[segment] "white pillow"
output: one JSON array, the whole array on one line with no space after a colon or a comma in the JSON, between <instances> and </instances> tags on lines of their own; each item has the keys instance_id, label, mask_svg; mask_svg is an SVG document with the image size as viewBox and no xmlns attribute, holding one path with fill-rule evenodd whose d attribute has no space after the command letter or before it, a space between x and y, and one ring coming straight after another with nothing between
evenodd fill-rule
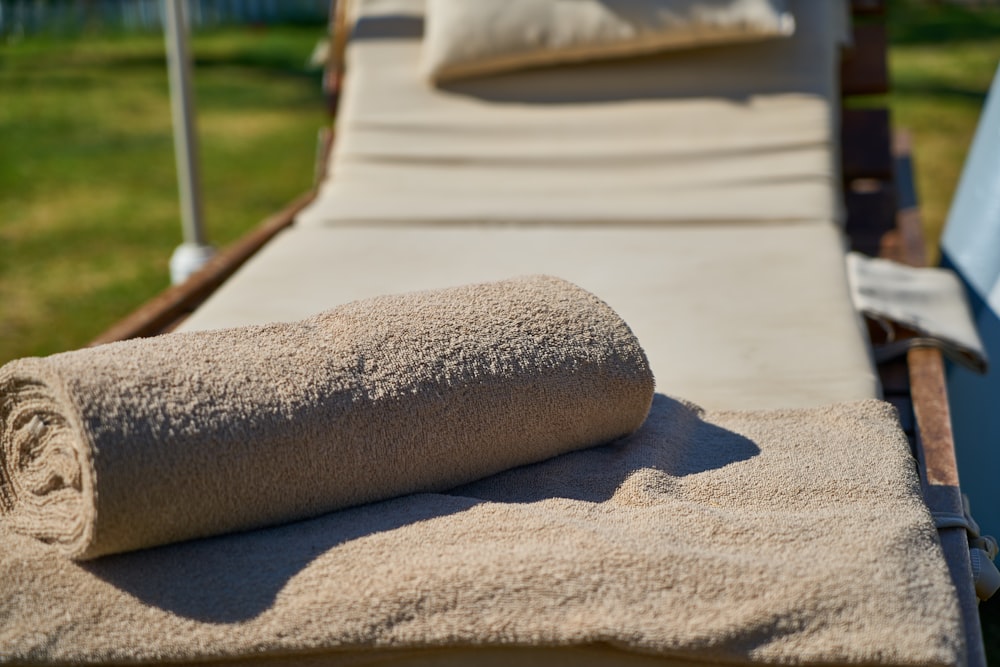
<instances>
[{"instance_id":1,"label":"white pillow","mask_svg":"<svg viewBox=\"0 0 1000 667\"><path fill-rule=\"evenodd\" d=\"M787 8L787 0L428 0L422 59L423 74L435 82L532 66L637 55L656 51L792 35L795 20Z\"/></svg>"}]
</instances>

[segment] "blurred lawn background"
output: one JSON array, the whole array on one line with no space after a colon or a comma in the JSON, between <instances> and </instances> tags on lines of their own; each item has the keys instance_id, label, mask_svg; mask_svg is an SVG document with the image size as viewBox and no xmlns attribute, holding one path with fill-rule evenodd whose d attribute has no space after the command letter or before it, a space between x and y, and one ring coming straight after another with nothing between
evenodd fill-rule
<instances>
[{"instance_id":1,"label":"blurred lawn background","mask_svg":"<svg viewBox=\"0 0 1000 667\"><path fill-rule=\"evenodd\" d=\"M69 36L37 35L0 41L0 364L16 357L47 354L78 347L168 285L168 256L181 240L163 42L159 33L122 34L92 29ZM215 28L195 33L193 43L206 220L211 241L221 248L311 185L317 131L326 121L319 74L305 65L325 25ZM937 240L988 88L1000 57L1000 8L923 0L890 0L892 94L889 100L896 126L908 128L914 136L918 188L929 242ZM994 664L1000 664L1000 600L983 607L987 641Z\"/></svg>"},{"instance_id":2,"label":"blurred lawn background","mask_svg":"<svg viewBox=\"0 0 1000 667\"><path fill-rule=\"evenodd\" d=\"M0 362L79 347L169 284L168 260L181 238L164 42L160 33L121 34L92 30L72 35L32 35L0 43ZM195 33L192 40L206 226L211 243L222 248L311 186L318 130L327 120L318 71L305 65L315 45L325 34L324 24L215 28Z\"/></svg>"},{"instance_id":3,"label":"blurred lawn background","mask_svg":"<svg viewBox=\"0 0 1000 667\"><path fill-rule=\"evenodd\" d=\"M180 236L164 49L160 33L122 33L92 28L69 35L38 34L0 42L0 364L19 356L42 355L81 346L168 284L168 259ZM223 247L311 185L317 130L326 122L318 71L307 69L307 60L326 28L324 24L202 29L192 37L206 222L211 243ZM1000 56L1000 8L917 0L890 0L892 94L889 100L896 125L913 131L916 148L917 181L929 240L937 240L985 95Z\"/></svg>"},{"instance_id":4,"label":"blurred lawn background","mask_svg":"<svg viewBox=\"0 0 1000 667\"><path fill-rule=\"evenodd\" d=\"M981 108L1000 59L1000 5L980 0L950 3L939 0L890 0L890 64L892 92L889 100L894 126L908 129L913 136L918 191L929 248L929 261L938 262L937 240L940 236L965 157L973 137Z\"/></svg>"}]
</instances>

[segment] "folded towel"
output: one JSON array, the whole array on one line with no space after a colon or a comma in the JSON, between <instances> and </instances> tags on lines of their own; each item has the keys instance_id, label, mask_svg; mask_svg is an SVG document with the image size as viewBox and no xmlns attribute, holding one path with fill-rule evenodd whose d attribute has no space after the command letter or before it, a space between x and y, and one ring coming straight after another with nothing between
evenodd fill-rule
<instances>
[{"instance_id":1,"label":"folded towel","mask_svg":"<svg viewBox=\"0 0 1000 667\"><path fill-rule=\"evenodd\" d=\"M958 605L930 515L923 504L914 462L892 406L875 400L805 410L705 412L658 394L644 427L628 438L505 472L443 493L416 494L335 512L308 521L113 556L85 563L72 562L36 540L0 532L0 658L19 664L170 663L317 665L669 665L746 664L959 665L965 656Z\"/></svg>"},{"instance_id":2,"label":"folded towel","mask_svg":"<svg viewBox=\"0 0 1000 667\"><path fill-rule=\"evenodd\" d=\"M652 401L653 380L643 351L625 323L600 299L565 281L543 276L355 302L297 323L161 336L11 363L0 369L0 513L12 529L54 544L71 557L82 559L314 516L331 510L413 492L445 489L507 469L624 436L640 426Z\"/></svg>"}]
</instances>

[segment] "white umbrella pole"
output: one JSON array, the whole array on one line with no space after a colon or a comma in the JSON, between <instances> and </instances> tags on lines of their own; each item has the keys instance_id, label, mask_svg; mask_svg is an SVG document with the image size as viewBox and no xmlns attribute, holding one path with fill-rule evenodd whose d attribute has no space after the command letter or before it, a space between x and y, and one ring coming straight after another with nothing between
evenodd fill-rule
<instances>
[{"instance_id":1,"label":"white umbrella pole","mask_svg":"<svg viewBox=\"0 0 1000 667\"><path fill-rule=\"evenodd\" d=\"M214 252L207 243L204 234L198 158L198 145L194 109L194 98L191 83L191 64L187 41L187 22L185 16L186 0L163 0L166 44L174 134L174 140L183 233L183 242L174 252L170 261L171 280L173 284L181 283L205 264Z\"/></svg>"}]
</instances>

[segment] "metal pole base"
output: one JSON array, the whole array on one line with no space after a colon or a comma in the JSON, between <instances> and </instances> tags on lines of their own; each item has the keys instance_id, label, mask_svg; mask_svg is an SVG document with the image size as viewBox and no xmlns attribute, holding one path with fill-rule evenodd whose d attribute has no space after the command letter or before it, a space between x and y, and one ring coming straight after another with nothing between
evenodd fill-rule
<instances>
[{"instance_id":1,"label":"metal pole base","mask_svg":"<svg viewBox=\"0 0 1000 667\"><path fill-rule=\"evenodd\" d=\"M172 254L169 264L171 283L177 285L186 281L188 277L199 270L214 255L215 251L211 246L191 243L182 243Z\"/></svg>"}]
</instances>

